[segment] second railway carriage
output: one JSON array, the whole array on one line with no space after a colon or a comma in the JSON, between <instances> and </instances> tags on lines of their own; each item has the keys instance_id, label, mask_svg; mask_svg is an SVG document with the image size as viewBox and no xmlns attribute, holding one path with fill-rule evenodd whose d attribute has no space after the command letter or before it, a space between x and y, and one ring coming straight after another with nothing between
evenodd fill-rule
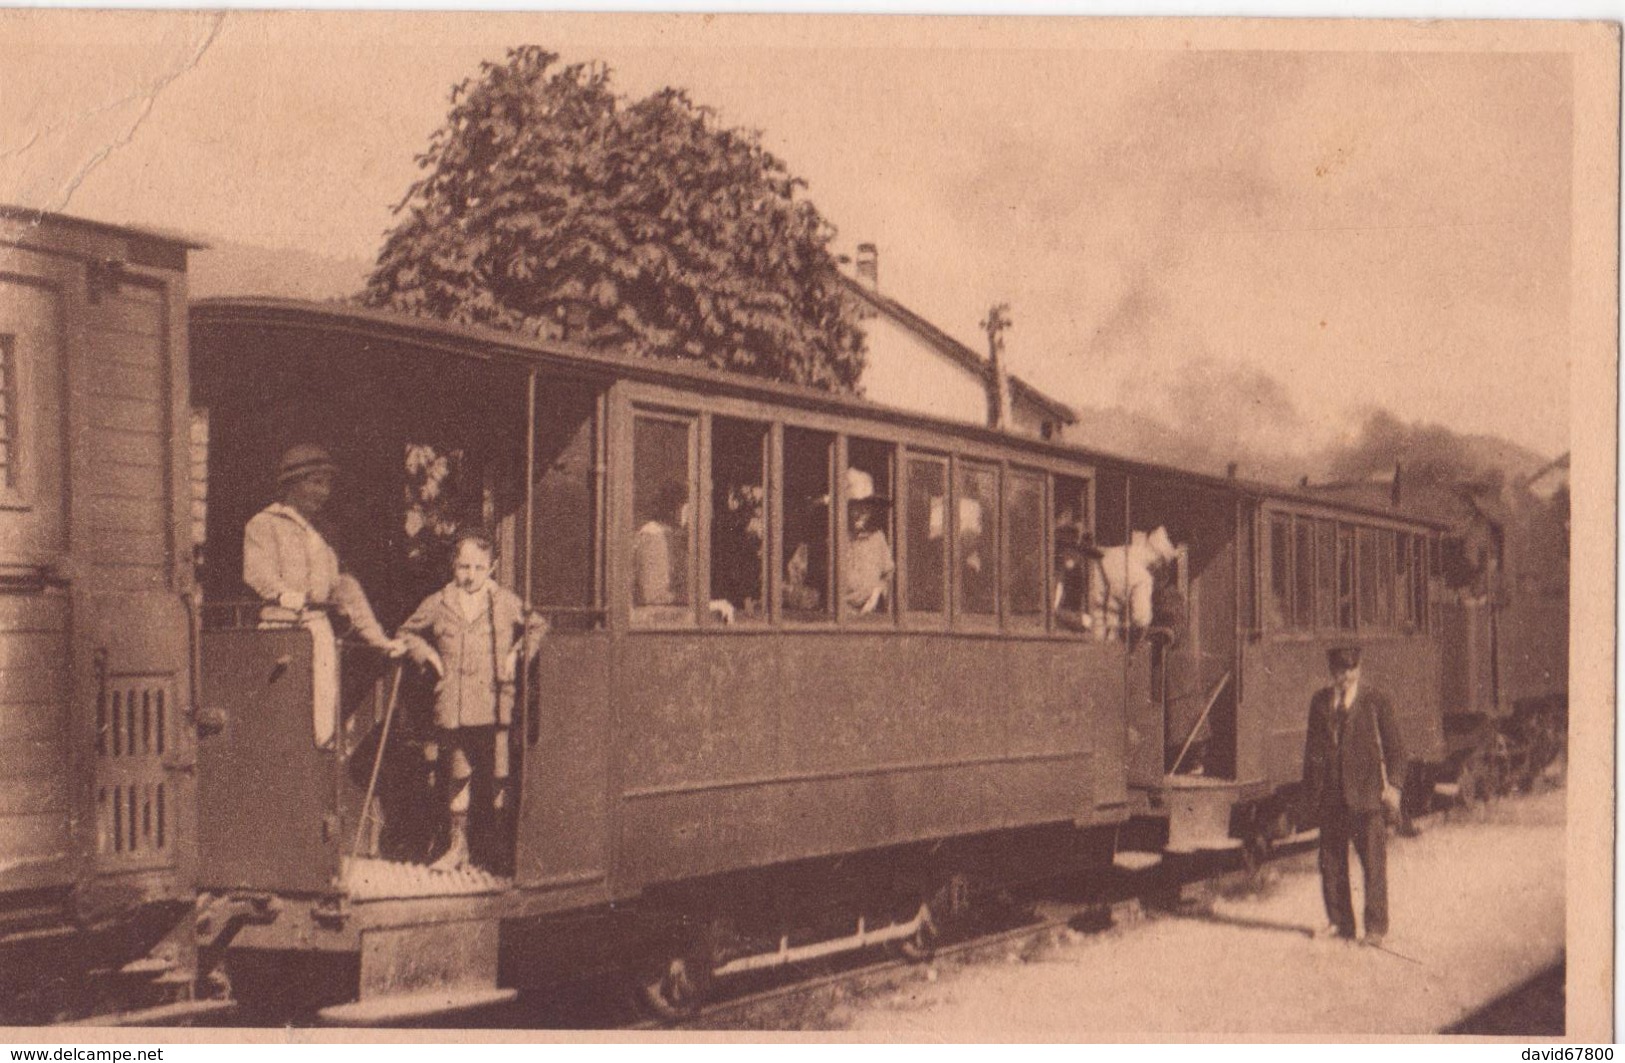
<instances>
[{"instance_id":1,"label":"second railway carriage","mask_svg":"<svg viewBox=\"0 0 1625 1063\"><path fill-rule=\"evenodd\" d=\"M1326 651L1336 645L1360 645L1367 651L1369 680L1393 692L1408 755L1419 767L1438 762L1443 752L1439 702L1442 663L1437 602L1443 590L1437 569L1440 525L1391 508L1330 502L1312 493L1234 479L1206 479L1168 470L1101 462L1097 473L1098 529L1103 541L1121 541L1127 530L1164 527L1179 550L1167 578L1180 589L1181 606L1128 665L1126 772L1139 812L1165 829L1151 832L1150 843L1178 853L1248 846L1255 852L1311 823L1297 801L1310 693L1327 682ZM1426 801L1420 775L1409 788L1413 802ZM1133 829L1134 844L1146 845L1146 832Z\"/></svg>"}]
</instances>

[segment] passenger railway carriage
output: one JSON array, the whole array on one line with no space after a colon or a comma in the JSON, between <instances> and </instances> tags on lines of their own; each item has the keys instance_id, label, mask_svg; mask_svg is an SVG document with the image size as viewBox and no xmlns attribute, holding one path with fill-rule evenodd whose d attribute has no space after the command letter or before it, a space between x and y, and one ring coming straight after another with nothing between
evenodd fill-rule
<instances>
[{"instance_id":1,"label":"passenger railway carriage","mask_svg":"<svg viewBox=\"0 0 1625 1063\"><path fill-rule=\"evenodd\" d=\"M621 357L348 306L255 299L204 300L183 320L185 243L60 218L6 228L0 330L5 538L0 729L8 780L0 808L0 946L11 955L73 942L59 985L102 969L113 1000L220 994L360 1023L476 1008L601 967L629 968L657 1011L681 1012L716 978L868 944L920 951L986 887L1103 868L1118 849L1260 848L1294 829L1305 711L1331 643L1365 643L1373 679L1396 693L1409 752L1423 764L1440 762L1447 676L1440 524L1233 479L1204 477L677 363ZM523 684L513 744L518 807L483 824L484 870L430 872L437 828L425 679L345 643L337 718L317 710L311 632L267 625L241 583L243 524L271 498L276 456L292 442L327 446L342 468L328 533L389 628L446 579L449 541L463 527L495 531L499 576L552 626ZM1085 607L1090 543L1115 544L1161 526L1177 548L1151 629L1108 640ZM896 566L875 609L841 592L856 484L877 495ZM636 544L653 527L673 546L663 593L647 592ZM64 1009L35 986L9 988L18 1016Z\"/></svg>"}]
</instances>

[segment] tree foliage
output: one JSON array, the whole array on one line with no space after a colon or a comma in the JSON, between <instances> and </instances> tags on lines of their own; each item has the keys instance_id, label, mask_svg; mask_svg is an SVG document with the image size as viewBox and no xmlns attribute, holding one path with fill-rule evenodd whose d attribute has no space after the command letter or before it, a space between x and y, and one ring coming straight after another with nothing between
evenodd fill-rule
<instances>
[{"instance_id":1,"label":"tree foliage","mask_svg":"<svg viewBox=\"0 0 1625 1063\"><path fill-rule=\"evenodd\" d=\"M424 173L395 210L402 220L387 236L362 299L370 305L661 358L683 358L766 377L836 390L853 390L863 367L863 337L829 251L833 230L800 192L804 185L748 131L720 127L713 112L669 87L632 103L613 93L609 70L600 64L557 65L559 57L538 47L521 47L452 90L449 118L417 160Z\"/></svg>"}]
</instances>

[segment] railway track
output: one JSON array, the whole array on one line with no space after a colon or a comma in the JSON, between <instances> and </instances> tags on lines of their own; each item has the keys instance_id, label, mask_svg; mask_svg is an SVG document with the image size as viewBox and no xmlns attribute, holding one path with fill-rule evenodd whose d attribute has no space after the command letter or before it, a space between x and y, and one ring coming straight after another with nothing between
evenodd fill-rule
<instances>
[{"instance_id":1,"label":"railway track","mask_svg":"<svg viewBox=\"0 0 1625 1063\"><path fill-rule=\"evenodd\" d=\"M1103 934L1164 916L1197 915L1210 900L1263 888L1272 863L1313 851L1313 832L1277 844L1261 865L1239 849L1174 857L1142 870L1118 867L1087 882L1048 882L1017 895L987 900L953 939L940 942L926 957L910 958L884 948L848 953L807 964L748 974L721 984L718 997L676 1023L645 1018L635 1011L625 984L607 982L575 986L539 1008L534 1000L422 1025L486 1029L614 1029L630 1031L791 1030L818 1026L820 1017L842 1003L899 988L914 980L935 981L943 971L984 963L1026 961L1042 954L1046 949L1090 935ZM225 1001L201 1005L194 1016L186 1007L124 1018L136 1025L263 1026Z\"/></svg>"},{"instance_id":2,"label":"railway track","mask_svg":"<svg viewBox=\"0 0 1625 1063\"><path fill-rule=\"evenodd\" d=\"M935 982L941 969L991 962L1025 960L1060 942L1132 925L1162 913L1200 908L1206 897L1258 888L1269 862L1312 850L1313 834L1278 844L1264 864L1252 863L1241 850L1181 856L1142 870L1117 869L1088 884L1059 882L1032 889L982 913L975 926L951 942L939 944L927 959L906 958L891 952L877 958L874 952L853 954L839 969L805 972L795 979L782 975L769 985L744 986L702 1007L697 1013L672 1024L645 1018L621 1028L632 1030L793 1030L845 1000L856 999L918 979Z\"/></svg>"}]
</instances>

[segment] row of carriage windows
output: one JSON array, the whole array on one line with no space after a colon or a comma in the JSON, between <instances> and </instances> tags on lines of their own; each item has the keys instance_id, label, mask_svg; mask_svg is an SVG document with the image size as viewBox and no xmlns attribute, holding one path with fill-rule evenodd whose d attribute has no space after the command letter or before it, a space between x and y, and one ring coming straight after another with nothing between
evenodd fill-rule
<instances>
[{"instance_id":1,"label":"row of carriage windows","mask_svg":"<svg viewBox=\"0 0 1625 1063\"><path fill-rule=\"evenodd\" d=\"M1071 529L1088 521L1088 481L944 454L900 452L894 444L793 426L785 426L776 491L769 424L718 416L709 419L709 466L701 477L699 418L649 411L635 416L633 435L633 546L630 578L634 621L651 624L688 623L700 612L722 623L764 622L770 618L769 595L777 594L779 618L789 622L821 622L840 616L857 621L902 615L942 619L950 615L972 621L1041 627L1064 588L1047 593L1046 564L1052 538L1046 531L1046 500L1053 488L1057 518Z\"/></svg>"},{"instance_id":2,"label":"row of carriage windows","mask_svg":"<svg viewBox=\"0 0 1625 1063\"><path fill-rule=\"evenodd\" d=\"M1427 536L1300 515L1271 514L1268 525L1269 558L1267 607L1271 629L1309 632L1363 630L1417 632L1426 625L1429 576L1438 567L1437 548Z\"/></svg>"}]
</instances>

